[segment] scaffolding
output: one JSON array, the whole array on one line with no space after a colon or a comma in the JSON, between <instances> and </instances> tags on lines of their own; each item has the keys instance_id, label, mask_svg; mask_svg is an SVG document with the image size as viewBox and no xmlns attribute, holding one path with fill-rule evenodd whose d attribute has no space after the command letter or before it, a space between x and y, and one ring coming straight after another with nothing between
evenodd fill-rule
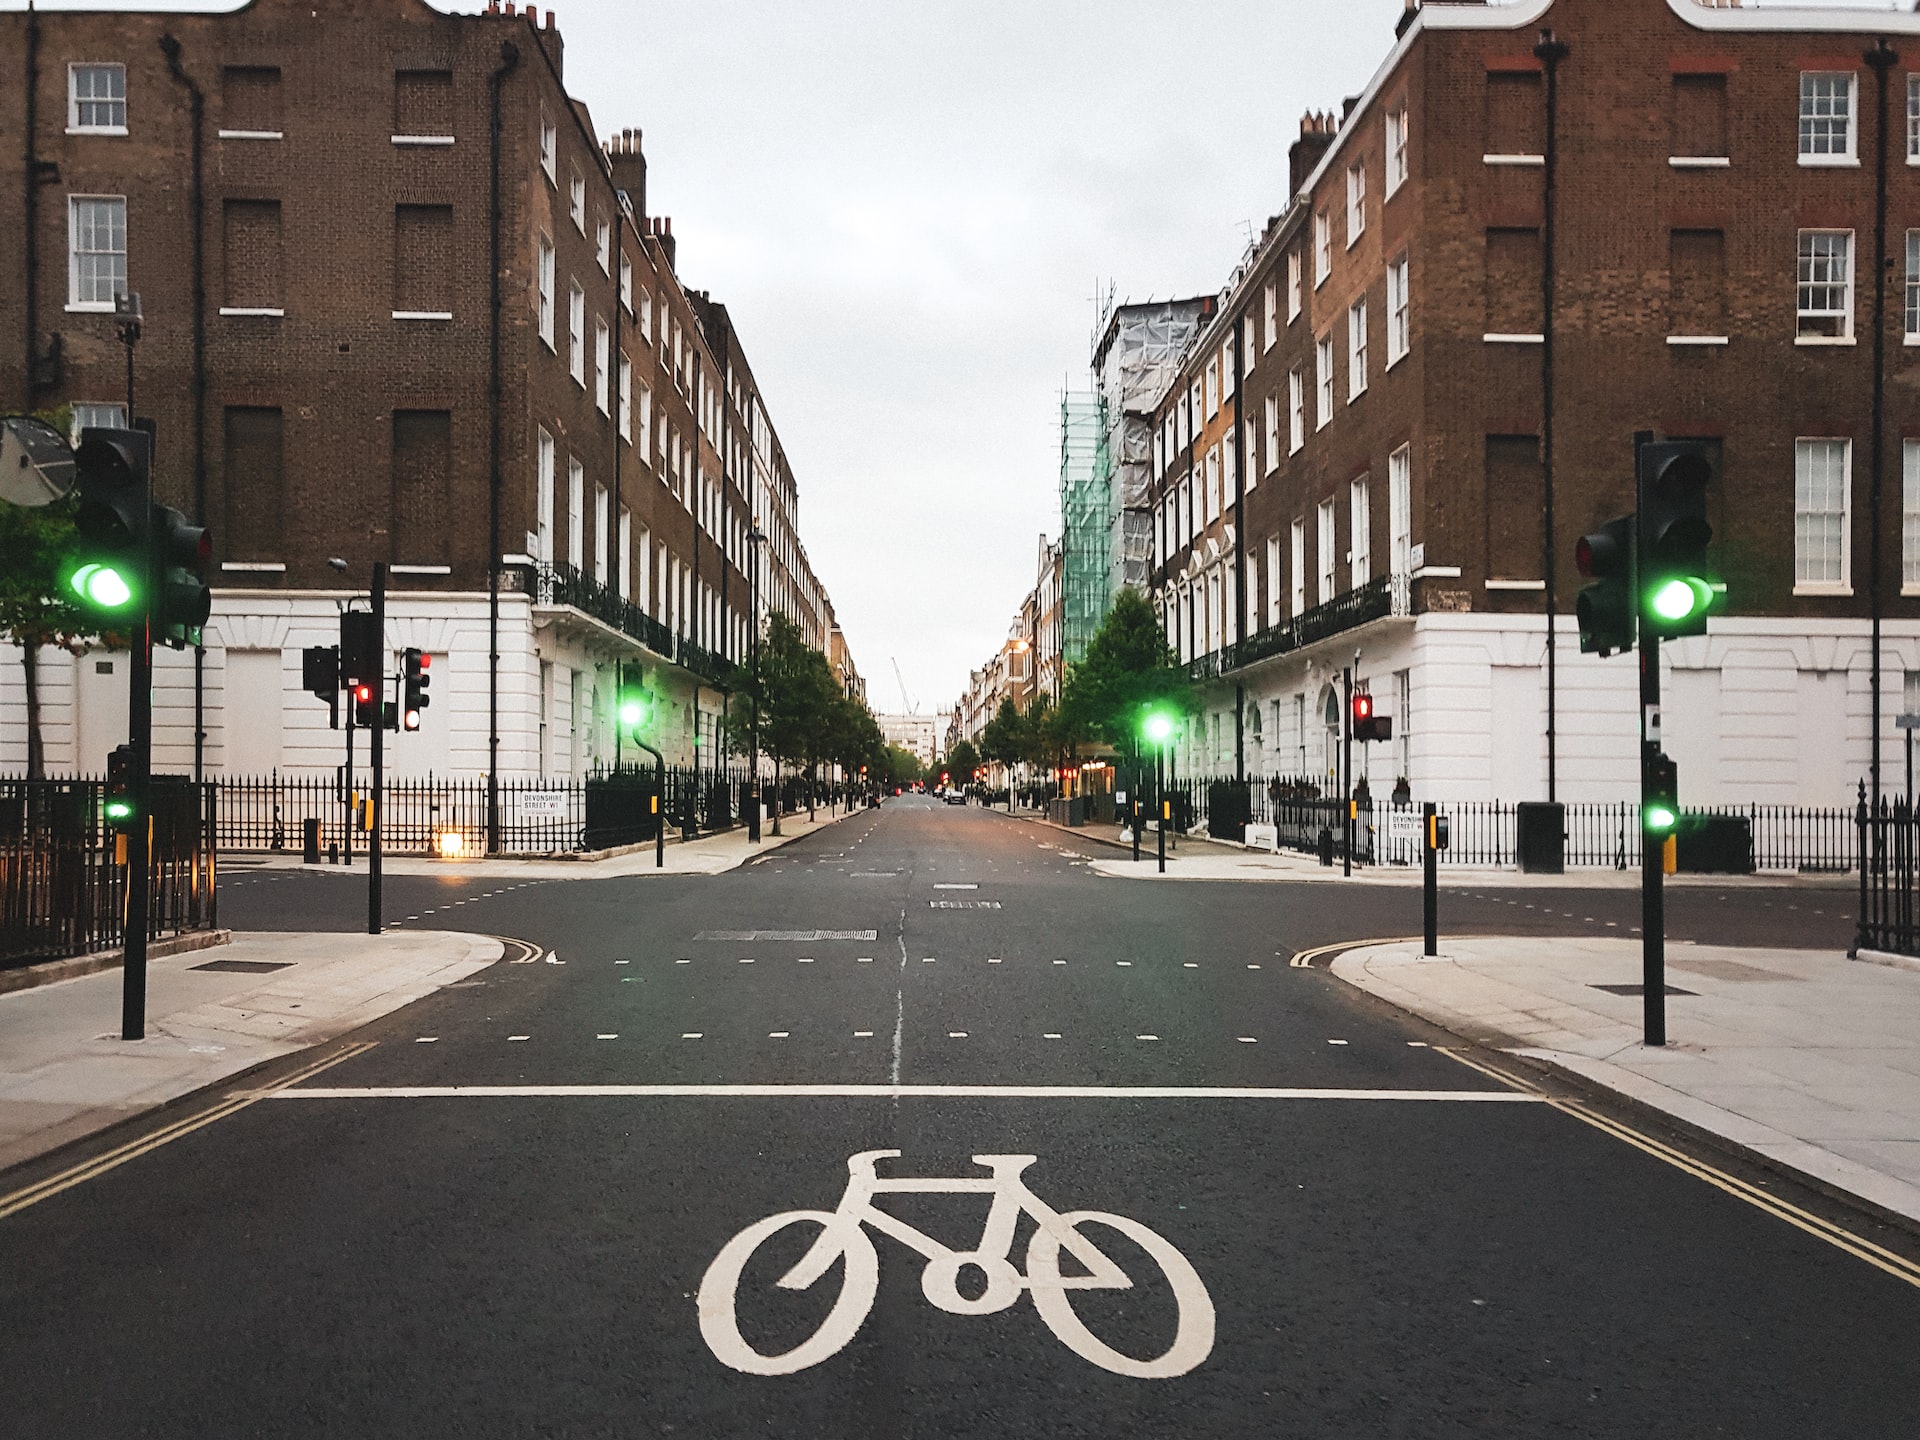
<instances>
[{"instance_id":1,"label":"scaffolding","mask_svg":"<svg viewBox=\"0 0 1920 1440\"><path fill-rule=\"evenodd\" d=\"M1097 394L1066 392L1061 404L1061 469L1060 488L1063 546L1061 594L1063 659L1068 663L1080 662L1109 605L1110 493L1111 467L1108 454L1108 427L1103 402Z\"/></svg>"},{"instance_id":2,"label":"scaffolding","mask_svg":"<svg viewBox=\"0 0 1920 1440\"><path fill-rule=\"evenodd\" d=\"M1122 587L1146 590L1152 556L1152 450L1154 410L1179 372L1182 361L1212 306L1203 296L1187 300L1125 304L1105 310L1093 360L1096 393L1103 411L1105 452L1107 457L1107 600Z\"/></svg>"}]
</instances>

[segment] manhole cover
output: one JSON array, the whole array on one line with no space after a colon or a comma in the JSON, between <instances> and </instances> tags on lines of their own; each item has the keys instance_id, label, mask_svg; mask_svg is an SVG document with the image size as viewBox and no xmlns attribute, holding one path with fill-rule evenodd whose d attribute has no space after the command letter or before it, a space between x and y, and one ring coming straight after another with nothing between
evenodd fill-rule
<instances>
[{"instance_id":1,"label":"manhole cover","mask_svg":"<svg viewBox=\"0 0 1920 1440\"><path fill-rule=\"evenodd\" d=\"M250 974L267 973L290 967L295 962L274 962L222 959L187 967L191 970Z\"/></svg>"},{"instance_id":2,"label":"manhole cover","mask_svg":"<svg viewBox=\"0 0 1920 1440\"><path fill-rule=\"evenodd\" d=\"M1630 984L1591 984L1591 988L1622 996L1640 996L1644 994L1644 985L1639 983ZM1692 992L1667 984L1664 988L1664 994L1671 996L1697 996L1697 992Z\"/></svg>"}]
</instances>

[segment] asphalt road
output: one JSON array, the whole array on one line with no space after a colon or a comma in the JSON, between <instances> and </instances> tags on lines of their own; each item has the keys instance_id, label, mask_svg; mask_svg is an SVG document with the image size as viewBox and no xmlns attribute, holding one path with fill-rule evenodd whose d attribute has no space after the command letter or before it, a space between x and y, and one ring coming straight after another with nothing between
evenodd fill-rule
<instances>
[{"instance_id":1,"label":"asphalt road","mask_svg":"<svg viewBox=\"0 0 1920 1440\"><path fill-rule=\"evenodd\" d=\"M6 1429L25 1435L302 1435L938 1437L998 1436L1912 1436L1920 1290L1682 1170L1466 1066L1430 1031L1287 959L1303 947L1417 925L1417 892L1224 884L1134 885L1092 876L1086 843L1006 818L909 799L860 815L727 876L531 884L395 881L453 908L421 921L519 936L541 948L361 1031L375 1046L304 1082L0 1222L0 1345L7 1357ZM227 923L316 924L329 898L349 929L360 890L338 876L261 880L222 899ZM1826 918L1700 894L1687 923L1774 938ZM1462 924L1566 930L1566 917L1489 893L1451 897ZM855 1155L878 1177L935 1183L844 1207ZM1633 897L1537 890L1600 927ZM986 1236L990 1155L999 1165L1002 1225ZM791 1275L818 1239L823 1272Z\"/></svg>"}]
</instances>

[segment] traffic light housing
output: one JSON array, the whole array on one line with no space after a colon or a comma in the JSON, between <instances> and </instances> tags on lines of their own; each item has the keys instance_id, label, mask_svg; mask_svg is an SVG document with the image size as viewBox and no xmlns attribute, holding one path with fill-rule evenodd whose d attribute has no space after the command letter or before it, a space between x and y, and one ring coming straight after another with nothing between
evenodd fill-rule
<instances>
[{"instance_id":1,"label":"traffic light housing","mask_svg":"<svg viewBox=\"0 0 1920 1440\"><path fill-rule=\"evenodd\" d=\"M170 507L154 504L150 517L155 550L155 588L151 619L154 638L178 649L201 644L203 628L210 615L211 595L206 572L212 549L208 529L191 524L183 513Z\"/></svg>"},{"instance_id":2,"label":"traffic light housing","mask_svg":"<svg viewBox=\"0 0 1920 1440\"><path fill-rule=\"evenodd\" d=\"M1676 763L1663 753L1656 752L1645 761L1646 773L1643 791L1642 824L1648 836L1663 839L1674 832L1680 816Z\"/></svg>"},{"instance_id":3,"label":"traffic light housing","mask_svg":"<svg viewBox=\"0 0 1920 1440\"><path fill-rule=\"evenodd\" d=\"M417 731L421 724L421 712L431 704L427 691L432 680L428 674L431 658L419 649L410 647L403 652L403 693L401 726L408 731Z\"/></svg>"},{"instance_id":4,"label":"traffic light housing","mask_svg":"<svg viewBox=\"0 0 1920 1440\"><path fill-rule=\"evenodd\" d=\"M1576 546L1575 558L1579 573L1589 581L1575 600L1581 653L1596 654L1603 658L1633 649L1637 641L1637 608L1634 596L1635 516L1629 515L1609 521L1599 530L1583 537Z\"/></svg>"},{"instance_id":5,"label":"traffic light housing","mask_svg":"<svg viewBox=\"0 0 1920 1440\"><path fill-rule=\"evenodd\" d=\"M304 647L302 654L302 688L321 699L332 700L341 689L340 652L337 646Z\"/></svg>"},{"instance_id":6,"label":"traffic light housing","mask_svg":"<svg viewBox=\"0 0 1920 1440\"><path fill-rule=\"evenodd\" d=\"M618 702L618 719L622 727L630 732L642 729L652 723L655 701L653 692L643 687L631 686L620 691Z\"/></svg>"},{"instance_id":7,"label":"traffic light housing","mask_svg":"<svg viewBox=\"0 0 1920 1440\"><path fill-rule=\"evenodd\" d=\"M1352 700L1352 738L1359 742L1382 742L1392 739L1392 718L1378 715L1375 711L1374 700L1369 691L1355 691Z\"/></svg>"},{"instance_id":8,"label":"traffic light housing","mask_svg":"<svg viewBox=\"0 0 1920 1440\"><path fill-rule=\"evenodd\" d=\"M1637 551L1640 620L1662 639L1704 635L1715 591L1708 577L1705 552L1714 532L1707 518L1707 491L1713 475L1711 446L1701 441L1674 441L1642 445L1638 452L1639 528Z\"/></svg>"},{"instance_id":9,"label":"traffic light housing","mask_svg":"<svg viewBox=\"0 0 1920 1440\"><path fill-rule=\"evenodd\" d=\"M351 685L352 705L352 725L371 730L381 723L381 705L378 698L379 686L375 681L356 681Z\"/></svg>"},{"instance_id":10,"label":"traffic light housing","mask_svg":"<svg viewBox=\"0 0 1920 1440\"><path fill-rule=\"evenodd\" d=\"M79 499L74 521L82 543L62 576L75 604L104 620L137 620L147 600L146 558L152 516L148 493L150 478L150 438L142 431L90 427L84 430L75 458Z\"/></svg>"},{"instance_id":11,"label":"traffic light housing","mask_svg":"<svg viewBox=\"0 0 1920 1440\"><path fill-rule=\"evenodd\" d=\"M133 749L129 743L117 747L109 754L107 762L107 782L102 805L103 817L108 827L117 831L125 830L134 820L138 812L138 805L132 789Z\"/></svg>"},{"instance_id":12,"label":"traffic light housing","mask_svg":"<svg viewBox=\"0 0 1920 1440\"><path fill-rule=\"evenodd\" d=\"M350 688L362 685L375 686L381 681L384 667L380 654L382 637L369 610L345 610L340 617L339 669L342 678Z\"/></svg>"}]
</instances>

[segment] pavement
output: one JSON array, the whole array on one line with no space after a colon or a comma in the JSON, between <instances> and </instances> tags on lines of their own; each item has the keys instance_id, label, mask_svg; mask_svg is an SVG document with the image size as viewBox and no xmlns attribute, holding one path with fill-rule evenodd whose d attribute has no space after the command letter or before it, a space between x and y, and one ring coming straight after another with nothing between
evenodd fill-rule
<instances>
[{"instance_id":1,"label":"pavement","mask_svg":"<svg viewBox=\"0 0 1920 1440\"><path fill-rule=\"evenodd\" d=\"M1418 929L1419 893L1395 886L1122 885L1093 869L1109 850L1075 836L904 796L723 873L544 881L398 878L395 920L518 938L525 951L339 1038L0 1175L0 1346L8 1356L7 1423L27 1435L771 1436L786 1440L1105 1440L1120 1435L1356 1437L1911 1437L1920 1370L1920 1238L1787 1175L1628 1113L1500 1078L1510 1061L1290 957ZM1675 927L1730 946L1838 946L1846 907L1797 890L1675 891ZM1449 892L1442 912L1452 932L1622 938L1631 895L1492 888ZM364 925L364 888L281 869L222 883L222 924Z\"/></svg>"},{"instance_id":2,"label":"pavement","mask_svg":"<svg viewBox=\"0 0 1920 1440\"><path fill-rule=\"evenodd\" d=\"M670 839L656 866L656 847L648 845L598 859L538 858L487 858L451 861L414 854L383 854L382 877L443 877L481 879L526 878L575 880L654 876L714 875L735 869L762 854L811 835L860 811L831 810L822 806L810 822L804 811L781 819L781 835L774 835L769 821L759 842L749 842L744 826L687 842ZM368 869L363 849L348 866L307 865L297 854L245 852L240 861L240 869L294 870L364 877Z\"/></svg>"},{"instance_id":3,"label":"pavement","mask_svg":"<svg viewBox=\"0 0 1920 1440\"><path fill-rule=\"evenodd\" d=\"M504 953L499 940L450 932L411 932L344 939L337 934L259 933L237 936L229 945L149 961L146 1037L131 1043L120 1038L123 975L118 968L0 997L0 1171L263 1064L333 1039L489 967Z\"/></svg>"},{"instance_id":4,"label":"pavement","mask_svg":"<svg viewBox=\"0 0 1920 1440\"><path fill-rule=\"evenodd\" d=\"M1415 944L1370 946L1344 952L1330 967L1338 978L1467 1039L1546 1064L1909 1221L1920 1222L1920 972L1851 960L1836 952L1675 944L1667 952L1667 1001L1668 1045L1656 1049L1642 1044L1641 945L1624 939L1487 937L1445 940L1432 960Z\"/></svg>"}]
</instances>

